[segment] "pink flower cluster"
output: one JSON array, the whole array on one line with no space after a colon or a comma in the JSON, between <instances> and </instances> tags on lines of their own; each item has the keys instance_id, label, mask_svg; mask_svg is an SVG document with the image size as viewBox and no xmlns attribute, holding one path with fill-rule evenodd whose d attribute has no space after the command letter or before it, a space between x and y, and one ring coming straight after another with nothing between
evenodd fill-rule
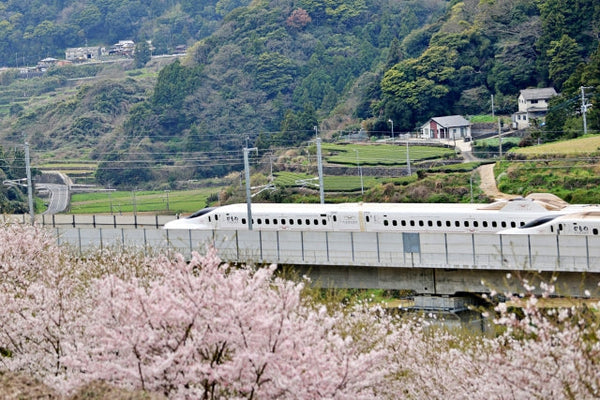
<instances>
[{"instance_id":1,"label":"pink flower cluster","mask_svg":"<svg viewBox=\"0 0 600 400\"><path fill-rule=\"evenodd\" d=\"M519 319L501 305L496 312L503 331L492 337L459 334L430 326L423 320L394 317L369 303L333 310L302 298L303 285L275 277L274 268L231 267L221 263L212 250L187 262L179 256L146 257L130 253L105 251L80 257L55 244L55 239L41 229L12 225L0 228L0 369L32 375L66 394L90 381L99 380L119 386L161 393L173 399L209 398L360 399L400 398L459 399L593 398L600 395L600 368L599 325L595 314L582 314L574 310L542 312L532 300L523 305Z\"/></svg>"}]
</instances>

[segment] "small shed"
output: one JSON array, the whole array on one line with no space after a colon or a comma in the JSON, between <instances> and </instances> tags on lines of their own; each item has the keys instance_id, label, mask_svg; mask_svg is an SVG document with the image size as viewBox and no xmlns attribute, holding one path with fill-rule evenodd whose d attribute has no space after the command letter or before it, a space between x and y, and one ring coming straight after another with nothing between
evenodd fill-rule
<instances>
[{"instance_id":1,"label":"small shed","mask_svg":"<svg viewBox=\"0 0 600 400\"><path fill-rule=\"evenodd\" d=\"M459 115L453 115L451 116L444 116L431 118L429 121L420 127L421 134L422 138L456 139L471 138L471 122Z\"/></svg>"}]
</instances>

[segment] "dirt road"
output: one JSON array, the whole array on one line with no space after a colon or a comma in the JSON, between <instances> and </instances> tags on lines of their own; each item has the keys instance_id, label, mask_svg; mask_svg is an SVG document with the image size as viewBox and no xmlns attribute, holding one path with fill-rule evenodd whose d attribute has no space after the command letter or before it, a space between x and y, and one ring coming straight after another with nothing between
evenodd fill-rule
<instances>
[{"instance_id":1,"label":"dirt road","mask_svg":"<svg viewBox=\"0 0 600 400\"><path fill-rule=\"evenodd\" d=\"M494 163L490 164L484 164L477 168L479 174L481 179L480 186L481 190L489 197L493 199L510 199L520 197L516 195L506 194L499 191L497 187L493 170L495 165Z\"/></svg>"}]
</instances>

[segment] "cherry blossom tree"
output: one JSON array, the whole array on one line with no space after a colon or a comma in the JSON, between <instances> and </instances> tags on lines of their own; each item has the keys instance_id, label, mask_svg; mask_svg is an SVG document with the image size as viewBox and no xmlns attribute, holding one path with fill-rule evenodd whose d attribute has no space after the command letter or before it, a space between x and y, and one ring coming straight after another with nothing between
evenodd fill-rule
<instances>
[{"instance_id":1,"label":"cherry blossom tree","mask_svg":"<svg viewBox=\"0 0 600 400\"><path fill-rule=\"evenodd\" d=\"M343 307L327 307L303 296L304 282L292 282L275 276L275 267L230 266L222 263L212 249L187 261L180 256L166 255L147 257L133 252L105 250L80 256L57 244L53 235L39 228L10 225L0 227L0 372L20 373L40 380L65 396L98 382L122 388L151 392L175 399L199 398L370 399L464 399L595 398L600 396L600 324L597 313L576 307L551 309L539 307L538 299L528 294L534 290L524 282L525 294L517 296L508 295L513 306L501 302L492 313L497 331L490 336L460 333L440 327L427 318L400 318L369 302Z\"/></svg>"}]
</instances>

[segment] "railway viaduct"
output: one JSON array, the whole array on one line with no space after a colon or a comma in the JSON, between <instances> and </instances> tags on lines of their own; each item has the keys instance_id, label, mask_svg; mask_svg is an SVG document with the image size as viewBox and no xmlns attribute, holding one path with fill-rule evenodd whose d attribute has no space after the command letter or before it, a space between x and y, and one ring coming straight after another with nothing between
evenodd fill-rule
<instances>
[{"instance_id":1,"label":"railway viaduct","mask_svg":"<svg viewBox=\"0 0 600 400\"><path fill-rule=\"evenodd\" d=\"M388 289L411 290L418 294L436 296L451 296L463 293L485 293L490 291L520 293L524 291L523 279L536 288L534 292L541 294L540 281L554 282L557 295L581 297L598 295L600 278L600 236L572 235L529 235L454 233L412 233L265 231L228 231L164 230L160 227L174 216L136 215L55 215L38 217L37 223L46 227L55 234L59 244L67 244L82 254L101 248L135 248L150 253L160 251L174 251L189 257L192 251L202 252L209 246L215 247L223 260L231 263L274 264L293 267L300 275L306 275L322 287Z\"/></svg>"}]
</instances>

